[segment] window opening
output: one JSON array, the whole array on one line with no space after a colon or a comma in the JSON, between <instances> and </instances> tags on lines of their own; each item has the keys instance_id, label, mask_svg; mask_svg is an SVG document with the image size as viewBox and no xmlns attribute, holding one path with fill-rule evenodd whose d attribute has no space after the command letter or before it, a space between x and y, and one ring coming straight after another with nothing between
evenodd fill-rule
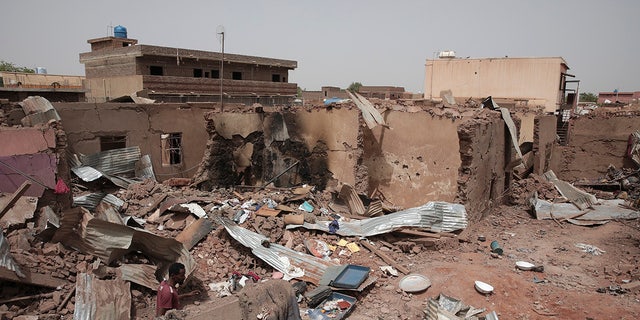
<instances>
[{"instance_id":1,"label":"window opening","mask_svg":"<svg viewBox=\"0 0 640 320\"><path fill-rule=\"evenodd\" d=\"M100 141L100 149L101 151L105 151L117 149L126 148L126 136L101 136L103 137L99 137Z\"/></svg>"},{"instance_id":2,"label":"window opening","mask_svg":"<svg viewBox=\"0 0 640 320\"><path fill-rule=\"evenodd\" d=\"M235 80L242 80L242 73L240 72L233 72L232 75L232 79Z\"/></svg>"},{"instance_id":3,"label":"window opening","mask_svg":"<svg viewBox=\"0 0 640 320\"><path fill-rule=\"evenodd\" d=\"M211 70L211 77L216 79L219 78L220 78L220 72L221 71L213 69L215 70Z\"/></svg>"},{"instance_id":4,"label":"window opening","mask_svg":"<svg viewBox=\"0 0 640 320\"><path fill-rule=\"evenodd\" d=\"M162 165L164 166L177 165L182 164L182 160L181 133L171 133L167 134L161 134L162 154Z\"/></svg>"},{"instance_id":5,"label":"window opening","mask_svg":"<svg viewBox=\"0 0 640 320\"><path fill-rule=\"evenodd\" d=\"M272 82L280 82L280 75L278 74L272 74Z\"/></svg>"},{"instance_id":6,"label":"window opening","mask_svg":"<svg viewBox=\"0 0 640 320\"><path fill-rule=\"evenodd\" d=\"M163 67L161 66L150 66L150 75L154 75L161 76L163 75Z\"/></svg>"},{"instance_id":7,"label":"window opening","mask_svg":"<svg viewBox=\"0 0 640 320\"><path fill-rule=\"evenodd\" d=\"M197 78L199 78L203 76L203 70L201 69L193 69L193 76Z\"/></svg>"}]
</instances>

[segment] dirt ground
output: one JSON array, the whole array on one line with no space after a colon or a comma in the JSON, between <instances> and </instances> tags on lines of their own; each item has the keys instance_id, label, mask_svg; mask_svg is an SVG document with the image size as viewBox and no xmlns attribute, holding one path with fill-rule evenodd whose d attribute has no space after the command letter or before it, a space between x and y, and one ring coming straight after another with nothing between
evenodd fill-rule
<instances>
[{"instance_id":1,"label":"dirt ground","mask_svg":"<svg viewBox=\"0 0 640 320\"><path fill-rule=\"evenodd\" d=\"M413 272L427 276L433 284L425 291L414 294L403 293L398 287L400 277L386 276L378 267L386 264L381 259L364 249L347 257L334 254L343 263L359 264L370 267L373 275L379 278L375 284L361 292L343 291L359 300L348 319L423 319L427 300L441 293L462 300L465 304L486 309L482 316L494 310L501 319L638 319L640 315L639 277L638 262L640 258L640 222L636 220L626 221L613 221L598 227L575 226L565 222L561 225L551 220L535 220L524 208L503 206L495 210L480 222L472 225L456 238L438 240L436 247L426 248L389 234L371 238L374 243L388 243L392 247L385 252ZM194 301L185 301L186 320L189 313L198 313L220 300L211 291ZM228 241L242 252L242 246L222 234L218 240L213 233L195 249L196 260L202 256L201 250L209 246L208 242ZM522 271L515 268L515 262L521 260L544 266L544 272ZM475 279L491 284L495 288L493 294L483 296L474 289ZM339 237L304 230L296 232L297 236L322 238L329 243ZM195 278L205 278L222 266L201 264ZM577 243L589 244L605 251L599 255L582 252ZM505 252L502 256L491 255L490 242L494 240L498 241ZM138 319L151 319L150 308L138 310ZM261 273L268 277L272 270L259 262ZM304 314L308 309L303 301L299 306L304 320L309 318ZM630 289L624 290L617 287L623 285ZM346 237L349 242L357 239ZM483 235L486 241L478 240Z\"/></svg>"}]
</instances>

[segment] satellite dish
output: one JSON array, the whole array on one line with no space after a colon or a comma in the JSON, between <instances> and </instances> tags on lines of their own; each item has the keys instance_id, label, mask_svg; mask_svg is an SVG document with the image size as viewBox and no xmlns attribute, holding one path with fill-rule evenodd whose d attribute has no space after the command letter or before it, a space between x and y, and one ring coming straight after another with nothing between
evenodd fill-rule
<instances>
[{"instance_id":1,"label":"satellite dish","mask_svg":"<svg viewBox=\"0 0 640 320\"><path fill-rule=\"evenodd\" d=\"M223 25L218 25L216 29L216 35L218 40L222 45L224 41L224 39L225 29Z\"/></svg>"}]
</instances>

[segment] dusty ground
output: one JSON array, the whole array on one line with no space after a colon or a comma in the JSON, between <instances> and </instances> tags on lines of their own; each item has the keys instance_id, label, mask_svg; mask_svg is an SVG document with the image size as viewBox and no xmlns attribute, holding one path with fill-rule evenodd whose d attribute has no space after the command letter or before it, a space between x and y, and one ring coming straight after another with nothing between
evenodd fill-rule
<instances>
[{"instance_id":1,"label":"dusty ground","mask_svg":"<svg viewBox=\"0 0 640 320\"><path fill-rule=\"evenodd\" d=\"M597 289L621 285L630 280L630 288L639 281L640 272L637 267L640 256L640 221L611 222L600 227L582 227L565 223L561 226L552 220L536 221L523 209L505 206L496 210L482 221L470 227L456 239L438 240L437 248L411 247L407 253L402 252L399 245L386 252L413 272L427 276L433 283L427 291L408 295L397 288L400 277L386 277L377 266L386 264L365 249L348 257L333 255L343 262L368 266L379 279L376 284L361 293L345 292L358 298L358 303L348 319L421 319L427 300L441 293L457 298L474 307L496 312L501 319L636 319L640 317L640 298L638 288L617 295L610 291L599 293ZM208 292L209 299L202 295L197 302L188 301L184 311L198 313L218 300L212 292ZM514 263L520 259L544 266L544 273L517 270ZM195 250L196 261L200 250L212 244L207 242L229 241L242 252L241 246L222 234L220 241L211 235ZM474 280L481 280L494 286L494 293L486 296L474 290ZM577 243L589 244L606 251L600 255L589 254L576 247ZM408 240L388 235L372 238L373 242L404 243ZM496 239L504 250L504 255L497 257L491 255L489 243ZM302 230L297 236L317 237L329 242L339 238ZM150 318L150 308L138 311L138 319ZM197 272L196 277L206 278L210 271L205 266ZM272 272L269 267L259 263L261 270L267 277ZM307 311L306 304L300 303L301 312ZM486 238L484 242L477 240L480 235ZM535 284L534 279L545 281ZM221 268L213 264L210 268Z\"/></svg>"}]
</instances>

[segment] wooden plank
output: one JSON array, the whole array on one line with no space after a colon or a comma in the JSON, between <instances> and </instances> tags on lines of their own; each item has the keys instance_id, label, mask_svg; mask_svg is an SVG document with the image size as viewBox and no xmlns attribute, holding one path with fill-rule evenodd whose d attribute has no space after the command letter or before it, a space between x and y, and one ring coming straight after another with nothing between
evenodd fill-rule
<instances>
[{"instance_id":1,"label":"wooden plank","mask_svg":"<svg viewBox=\"0 0 640 320\"><path fill-rule=\"evenodd\" d=\"M369 250L378 256L384 261L398 270L403 273L408 275L410 272L408 269L403 266L399 265L395 260L387 255L383 252L379 250L373 245L366 240L362 240L360 243Z\"/></svg>"},{"instance_id":2,"label":"wooden plank","mask_svg":"<svg viewBox=\"0 0 640 320\"><path fill-rule=\"evenodd\" d=\"M4 207L0 209L0 219L8 212L23 194L28 190L32 183L28 181L24 181L22 185L14 192L10 200L6 203Z\"/></svg>"},{"instance_id":3,"label":"wooden plank","mask_svg":"<svg viewBox=\"0 0 640 320\"><path fill-rule=\"evenodd\" d=\"M15 282L29 284L46 287L55 288L62 286L67 284L68 282L62 279L55 278L44 274L34 273L30 272L26 270L22 270L26 277L22 278L16 275L15 272L4 268L0 268L0 279Z\"/></svg>"}]
</instances>

